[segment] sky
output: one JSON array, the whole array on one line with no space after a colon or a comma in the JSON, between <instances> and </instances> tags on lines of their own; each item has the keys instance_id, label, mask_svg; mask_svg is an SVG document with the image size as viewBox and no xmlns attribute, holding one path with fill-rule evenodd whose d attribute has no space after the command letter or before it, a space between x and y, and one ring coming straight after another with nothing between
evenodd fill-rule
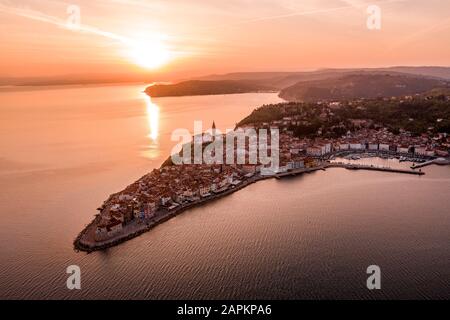
<instances>
[{"instance_id":1,"label":"sky","mask_svg":"<svg viewBox=\"0 0 450 320\"><path fill-rule=\"evenodd\" d=\"M72 0L68 2L52 0L0 0L0 77L37 77L82 74L149 74L160 80L170 80L210 74L249 71L297 71L324 68L376 67L407 65L423 65L450 66L450 1L446 0L198 0ZM379 18L374 11L368 11L369 5L376 5L380 10ZM380 28L368 27L368 21L380 21Z\"/></svg>"}]
</instances>

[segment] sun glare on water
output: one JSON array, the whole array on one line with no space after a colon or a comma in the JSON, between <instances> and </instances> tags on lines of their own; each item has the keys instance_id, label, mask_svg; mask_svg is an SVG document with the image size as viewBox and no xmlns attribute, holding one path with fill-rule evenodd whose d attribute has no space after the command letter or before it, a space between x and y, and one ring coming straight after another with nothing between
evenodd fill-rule
<instances>
[{"instance_id":1,"label":"sun glare on water","mask_svg":"<svg viewBox=\"0 0 450 320\"><path fill-rule=\"evenodd\" d=\"M165 46L161 39L154 38L156 39L136 40L129 42L129 56L133 63L144 68L149 69L155 69L163 66L168 63L171 58L170 50Z\"/></svg>"}]
</instances>

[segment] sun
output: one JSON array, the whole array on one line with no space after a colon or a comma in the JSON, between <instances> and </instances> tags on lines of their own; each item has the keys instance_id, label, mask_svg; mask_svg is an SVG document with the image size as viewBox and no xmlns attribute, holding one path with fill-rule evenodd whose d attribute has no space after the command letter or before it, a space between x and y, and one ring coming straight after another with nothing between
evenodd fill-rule
<instances>
[{"instance_id":1,"label":"sun","mask_svg":"<svg viewBox=\"0 0 450 320\"><path fill-rule=\"evenodd\" d=\"M132 62L137 65L146 69L156 69L163 66L169 62L171 58L171 54L169 50L160 39L154 38L156 39L136 40L130 41L129 46L129 56Z\"/></svg>"}]
</instances>

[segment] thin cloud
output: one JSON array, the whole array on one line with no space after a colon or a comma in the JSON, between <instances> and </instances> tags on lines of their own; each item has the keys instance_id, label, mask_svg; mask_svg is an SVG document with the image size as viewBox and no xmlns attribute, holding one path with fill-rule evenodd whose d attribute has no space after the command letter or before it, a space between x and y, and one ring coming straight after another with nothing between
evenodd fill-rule
<instances>
[{"instance_id":1,"label":"thin cloud","mask_svg":"<svg viewBox=\"0 0 450 320\"><path fill-rule=\"evenodd\" d=\"M32 20L50 24L57 26L57 27L77 32L90 34L108 38L114 40L119 41L125 44L129 44L132 42L129 38L88 25L80 24L76 29L70 28L68 23L64 20L57 17L51 16L38 11L32 10L28 8L14 7L4 5L0 3L0 12L21 17L30 19Z\"/></svg>"},{"instance_id":2,"label":"thin cloud","mask_svg":"<svg viewBox=\"0 0 450 320\"><path fill-rule=\"evenodd\" d=\"M413 43L428 35L439 31L444 30L450 27L450 18L448 18L437 22L437 23L409 35L401 40L397 41L394 45L388 48L385 52L388 53L392 52L411 43Z\"/></svg>"},{"instance_id":3,"label":"thin cloud","mask_svg":"<svg viewBox=\"0 0 450 320\"><path fill-rule=\"evenodd\" d=\"M343 10L351 8L363 8L368 6L368 3L361 3L356 1L350 0L343 0L347 5L325 9L320 9L307 11L295 12L258 18L246 20L232 24L228 24L217 26L212 27L206 29L216 29L226 27L230 27L248 24L260 22L280 19L293 17L300 16L314 15L318 14L327 13ZM409 0L387 0L375 3L378 5L389 4L394 3L405 2Z\"/></svg>"}]
</instances>

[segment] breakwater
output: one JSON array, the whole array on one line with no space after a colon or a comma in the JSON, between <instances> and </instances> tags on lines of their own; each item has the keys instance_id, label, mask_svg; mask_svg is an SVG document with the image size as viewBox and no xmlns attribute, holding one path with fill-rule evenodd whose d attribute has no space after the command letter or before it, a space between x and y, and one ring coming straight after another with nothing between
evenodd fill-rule
<instances>
[{"instance_id":1,"label":"breakwater","mask_svg":"<svg viewBox=\"0 0 450 320\"><path fill-rule=\"evenodd\" d=\"M344 168L350 170L368 170L397 173L418 175L420 176L425 174L424 172L411 169L403 169L356 164L338 163L327 162L315 167L298 169L269 176L255 176L245 180L239 184L219 193L208 196L187 204L183 204L171 210L166 210L157 214L157 216L147 221L143 221L139 223L134 222L126 226L120 233L109 239L104 241L95 241L94 236L95 230L100 220L99 215L78 235L74 242L74 246L75 250L89 252L107 249L139 236L160 224L178 215L187 210L206 203L226 196L261 180L274 178L279 179L286 177L309 173L330 168Z\"/></svg>"}]
</instances>

